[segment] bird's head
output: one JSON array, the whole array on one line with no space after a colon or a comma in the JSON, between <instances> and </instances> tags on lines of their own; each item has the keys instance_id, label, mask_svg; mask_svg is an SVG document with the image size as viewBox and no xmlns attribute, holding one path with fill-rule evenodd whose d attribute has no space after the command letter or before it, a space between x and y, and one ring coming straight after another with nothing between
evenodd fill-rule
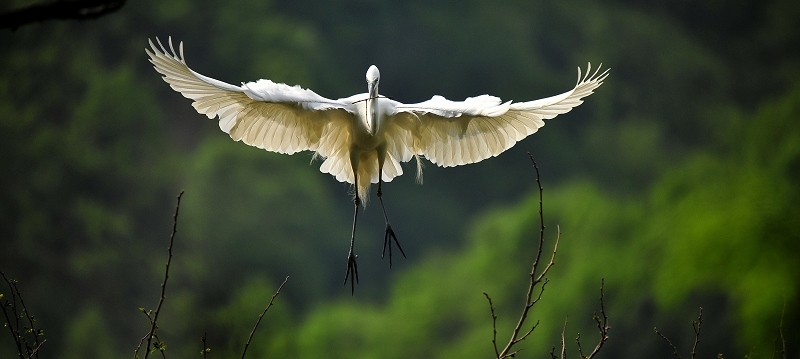
<instances>
[{"instance_id":1,"label":"bird's head","mask_svg":"<svg viewBox=\"0 0 800 359\"><path fill-rule=\"evenodd\" d=\"M368 91L370 97L377 97L378 93L378 85L380 78L380 73L378 69L375 65L371 65L367 71L366 76L366 80L368 84Z\"/></svg>"}]
</instances>

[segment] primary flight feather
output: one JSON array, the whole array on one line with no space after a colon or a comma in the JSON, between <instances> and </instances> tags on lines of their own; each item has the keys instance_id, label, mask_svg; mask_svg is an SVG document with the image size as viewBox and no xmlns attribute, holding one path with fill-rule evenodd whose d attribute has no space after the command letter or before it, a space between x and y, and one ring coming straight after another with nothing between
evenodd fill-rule
<instances>
[{"instance_id":1,"label":"primary flight feather","mask_svg":"<svg viewBox=\"0 0 800 359\"><path fill-rule=\"evenodd\" d=\"M403 173L400 163L422 156L443 168L474 163L500 154L545 125L545 120L570 111L602 84L609 70L591 72L591 64L583 76L578 68L578 80L574 88L559 95L528 102L504 102L495 96L483 95L460 101L450 101L441 96L433 96L430 100L413 104L404 104L379 95L378 88L380 77L378 69L373 64L367 71L368 92L334 100L323 97L310 90L262 79L236 86L197 73L186 65L181 42L176 53L170 38L167 48L157 39L158 46L150 40L150 49L146 49L150 61L171 87L193 101L194 109L212 119L218 116L220 128L235 140L269 151L288 154L308 150L323 159L320 171L331 174L339 181L354 184L356 188L353 232L345 281L358 279L353 245L358 206L367 198L371 184L376 182L386 222L384 249L389 245L391 267L391 239L399 245L386 215L382 200L382 182L388 182ZM417 175L421 177L421 166L418 161Z\"/></svg>"}]
</instances>

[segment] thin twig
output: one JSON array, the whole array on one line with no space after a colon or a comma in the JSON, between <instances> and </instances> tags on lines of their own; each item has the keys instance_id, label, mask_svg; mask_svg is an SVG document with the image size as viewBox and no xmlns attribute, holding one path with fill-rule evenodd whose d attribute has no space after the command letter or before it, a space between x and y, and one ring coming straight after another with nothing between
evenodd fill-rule
<instances>
[{"instance_id":1,"label":"thin twig","mask_svg":"<svg viewBox=\"0 0 800 359\"><path fill-rule=\"evenodd\" d=\"M145 311L144 308L140 308L141 312L148 318L149 322L151 325L154 323L154 319L151 315L153 310L149 311ZM153 344L154 348L159 344L163 344L156 331L152 336L156 339L156 343ZM144 342L147 337L148 336L146 336L141 339L140 344L140 345ZM165 359L165 354L163 350L160 350L163 359L164 357Z\"/></svg>"},{"instance_id":2,"label":"thin twig","mask_svg":"<svg viewBox=\"0 0 800 359\"><path fill-rule=\"evenodd\" d=\"M784 300L781 317L779 325L779 331L782 344L782 357L783 359L787 359L786 342L783 331L782 326L783 328L783 321L785 314L786 305L786 301L784 297Z\"/></svg>"},{"instance_id":3,"label":"thin twig","mask_svg":"<svg viewBox=\"0 0 800 359\"><path fill-rule=\"evenodd\" d=\"M658 331L657 327L654 327L654 329L655 333L662 337L668 344L673 350L673 354L679 359L681 359L681 357L676 346L664 335L660 332Z\"/></svg>"},{"instance_id":4,"label":"thin twig","mask_svg":"<svg viewBox=\"0 0 800 359\"><path fill-rule=\"evenodd\" d=\"M20 358L38 358L40 349L47 339L40 341L39 338L44 332L40 329L36 329L36 322L35 317L31 316L24 301L23 296L18 287L16 279L10 279L0 270L0 275L6 283L10 291L11 300L6 299L6 301L0 304L6 321L4 326L8 327L17 348L17 353ZM26 333L33 336L33 343L29 343ZM28 325L19 322L23 319L27 320ZM5 296L0 293L0 300ZM11 315L14 319L12 323ZM22 331L20 328L22 324Z\"/></svg>"},{"instance_id":5,"label":"thin twig","mask_svg":"<svg viewBox=\"0 0 800 359\"><path fill-rule=\"evenodd\" d=\"M608 332L610 328L608 324L608 318L605 312L604 305L604 278L601 279L600 296L599 300L600 302L600 315L599 317L595 311L593 318L600 333L600 339L591 353L587 357L583 354L580 342L580 334L576 339L581 358L590 359L594 357L600 350L609 337Z\"/></svg>"},{"instance_id":6,"label":"thin twig","mask_svg":"<svg viewBox=\"0 0 800 359\"><path fill-rule=\"evenodd\" d=\"M142 346L150 335L149 331L146 335L141 338L139 343L136 348L134 352L134 359L139 359L138 353ZM140 309L144 314L144 308L140 308ZM151 323L152 325L152 320Z\"/></svg>"},{"instance_id":7,"label":"thin twig","mask_svg":"<svg viewBox=\"0 0 800 359\"><path fill-rule=\"evenodd\" d=\"M41 347L47 340L48 339L43 339L34 349L31 353L30 355L31 357L36 356L38 359L38 353Z\"/></svg>"},{"instance_id":8,"label":"thin twig","mask_svg":"<svg viewBox=\"0 0 800 359\"><path fill-rule=\"evenodd\" d=\"M272 296L272 297L268 305L260 315L255 325L252 330L246 343L243 350L241 358L244 359L248 348L255 332L264 315L266 314L268 310L273 304L274 300L279 294L281 290L288 280L290 276L287 276L283 282Z\"/></svg>"},{"instance_id":9,"label":"thin twig","mask_svg":"<svg viewBox=\"0 0 800 359\"><path fill-rule=\"evenodd\" d=\"M360 100L352 102L351 104L355 104L357 103L375 99L381 99L379 98L388 99L392 100L390 99L392 98L385 96L381 95L377 95L379 96L370 97Z\"/></svg>"},{"instance_id":10,"label":"thin twig","mask_svg":"<svg viewBox=\"0 0 800 359\"><path fill-rule=\"evenodd\" d=\"M560 225L557 225L557 235L550 261L544 269L536 279L537 283L543 281L544 277L549 271L551 267L555 264L555 259L560 241L560 236L561 232L560 229Z\"/></svg>"},{"instance_id":11,"label":"thin twig","mask_svg":"<svg viewBox=\"0 0 800 359\"><path fill-rule=\"evenodd\" d=\"M482 292L487 299L489 303L492 319L493 337L492 341L495 352L497 358L501 357L500 356L497 345L497 340L496 342L497 337L496 320L497 319L491 298L486 292Z\"/></svg>"},{"instance_id":12,"label":"thin twig","mask_svg":"<svg viewBox=\"0 0 800 359\"><path fill-rule=\"evenodd\" d=\"M204 359L208 358L207 357L207 354L210 350L211 349L207 347L206 338L207 340L207 332L204 332L203 336L201 338L202 345L202 349L201 353Z\"/></svg>"},{"instance_id":13,"label":"thin twig","mask_svg":"<svg viewBox=\"0 0 800 359\"><path fill-rule=\"evenodd\" d=\"M532 268L531 276L534 277L534 272L538 265L542 252L544 241L544 236L545 226L543 216L543 188L541 184L540 177L540 172L538 166L533 157L529 152L528 155L533 164L535 170L536 176L536 182L538 187L539 193L539 212L540 220L540 229L539 244L537 253L533 263Z\"/></svg>"},{"instance_id":14,"label":"thin twig","mask_svg":"<svg viewBox=\"0 0 800 359\"><path fill-rule=\"evenodd\" d=\"M2 305L3 312L6 319L6 327L8 327L14 340L18 350L18 356L22 359L24 359L24 352L22 346L22 338L19 333L19 317L17 314L16 305L17 301L16 292L12 284L12 280L8 279L1 270L0 273L10 289L11 301L6 300ZM10 308L15 320L12 322L6 307Z\"/></svg>"},{"instance_id":15,"label":"thin twig","mask_svg":"<svg viewBox=\"0 0 800 359\"><path fill-rule=\"evenodd\" d=\"M140 312L145 315L148 320L149 324L152 326L154 322L153 317L150 315L154 313L152 310L147 310L144 308L139 308ZM140 339L140 342L136 349L134 359L138 359L137 354L141 347L152 333L148 332L147 334ZM152 334L152 337L155 338L157 343L153 343L154 348L158 343L162 343L157 333L157 332ZM162 351L162 357L164 354Z\"/></svg>"},{"instance_id":16,"label":"thin twig","mask_svg":"<svg viewBox=\"0 0 800 359\"><path fill-rule=\"evenodd\" d=\"M161 285L161 292L158 304L151 320L151 327L149 331L146 335L147 341L144 358L147 359L150 353L150 348L152 340L156 335L157 321L161 308L165 299L165 291L168 278L169 269L172 257L172 250L175 236L177 232L177 227L180 203L184 191L182 189L178 196L175 211L173 217L173 225L168 248L168 256L165 268L164 279ZM142 343L141 341L134 353L134 358L138 358L138 352L140 349ZM146 314L150 319L150 315L141 308L142 312ZM159 344L159 348L163 355L163 347ZM164 343L157 339L161 345Z\"/></svg>"},{"instance_id":17,"label":"thin twig","mask_svg":"<svg viewBox=\"0 0 800 359\"><path fill-rule=\"evenodd\" d=\"M533 304L537 303L541 298L543 294L544 290L546 286L549 282L549 279L545 278L542 282L539 293L537 296L537 298L532 301ZM559 230L559 236L560 234L560 228Z\"/></svg>"},{"instance_id":18,"label":"thin twig","mask_svg":"<svg viewBox=\"0 0 800 359\"><path fill-rule=\"evenodd\" d=\"M562 330L561 337L561 359L566 359L566 352L565 333L568 322L568 315L565 319L564 326Z\"/></svg>"},{"instance_id":19,"label":"thin twig","mask_svg":"<svg viewBox=\"0 0 800 359\"><path fill-rule=\"evenodd\" d=\"M691 358L694 359L694 358L696 354L697 346L700 340L700 331L702 323L702 307L699 308L699 313L698 320L696 321L692 321L693 328L695 333L695 340L692 349L691 353Z\"/></svg>"},{"instance_id":20,"label":"thin twig","mask_svg":"<svg viewBox=\"0 0 800 359\"><path fill-rule=\"evenodd\" d=\"M31 351L31 348L27 346L27 340L26 343L26 348L29 353L29 358L34 356L35 354L38 359L38 349L41 345L39 341L38 334L35 328L34 319L30 315L24 302L24 299L15 281L12 284L19 300L20 304L22 308L22 312L27 320L30 326L29 328L34 337L34 343L36 350Z\"/></svg>"},{"instance_id":21,"label":"thin twig","mask_svg":"<svg viewBox=\"0 0 800 359\"><path fill-rule=\"evenodd\" d=\"M702 322L702 306L699 309L699 315L697 321L693 320L692 323L693 329L695 333L695 338L693 346L691 352L690 351L691 359L695 357L697 351L697 347L700 341L700 334ZM668 344L673 350L674 357L681 359L681 357L677 348L665 335L658 331L658 329L654 327L655 333L662 337Z\"/></svg>"},{"instance_id":22,"label":"thin twig","mask_svg":"<svg viewBox=\"0 0 800 359\"><path fill-rule=\"evenodd\" d=\"M536 322L524 335L520 336L517 342L519 342L526 339L538 326L539 324L539 320L536 321Z\"/></svg>"}]
</instances>

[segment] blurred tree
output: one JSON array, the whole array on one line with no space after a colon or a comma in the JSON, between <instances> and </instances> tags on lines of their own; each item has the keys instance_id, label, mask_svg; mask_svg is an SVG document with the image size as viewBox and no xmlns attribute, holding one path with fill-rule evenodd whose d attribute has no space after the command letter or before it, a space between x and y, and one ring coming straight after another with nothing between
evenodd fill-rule
<instances>
[{"instance_id":1,"label":"blurred tree","mask_svg":"<svg viewBox=\"0 0 800 359\"><path fill-rule=\"evenodd\" d=\"M170 351L198 347L197 338L207 330L212 348L235 354L237 330L246 330L262 307L246 299L263 295L288 273L294 277L284 294L286 313L275 311L276 324L286 323L297 341L270 331L259 344L264 353L306 356L466 356L490 352L490 315L481 291L491 292L498 308L510 308L526 279L535 210L527 191L531 178L524 151L534 152L544 170L549 229L560 222L565 233L563 252L542 306L540 332L525 350L550 347L566 313L582 325L576 317L593 311L599 277L606 277L611 317L619 318L606 352L617 357L669 355L650 326L689 332L698 302L709 302L702 349L747 352L743 345L769 345L784 296L787 300L786 333L797 337L797 246L797 89L800 73L800 8L795 1L597 2L570 0L558 2L294 1L130 1L118 12L90 23L47 22L0 34L0 267L29 287L24 291L49 337L42 358L84 354L63 352L90 350L86 328L103 328L109 339L95 353L127 355L148 324L135 308L152 306L157 296L174 195L181 186L188 190L176 248L174 291L165 304L164 332ZM373 206L364 213L364 289L353 302L327 302L342 293L338 288L349 221L346 187L317 172L304 158L269 155L230 141L162 82L144 59L146 39L159 35L186 41L188 63L199 71L230 82L266 78L307 87L332 98L363 90L363 69L375 62L384 70L383 90L400 101L418 101L439 93L453 99L486 93L520 101L569 88L576 67L590 61L612 67L612 78L586 104L500 157L472 166L443 170L427 166L425 186L417 186L409 175L392 182L392 214L409 258L390 272L378 258L382 220ZM0 5L0 11L29 3L17 0ZM502 329L515 313L500 312Z\"/></svg>"},{"instance_id":2,"label":"blurred tree","mask_svg":"<svg viewBox=\"0 0 800 359\"><path fill-rule=\"evenodd\" d=\"M88 356L96 358L109 358L116 357L115 349L119 344L111 334L112 332L108 326L108 322L105 314L99 308L88 308L75 317L70 325L67 332L66 345L63 352L63 358L76 359L84 358Z\"/></svg>"},{"instance_id":3,"label":"blurred tree","mask_svg":"<svg viewBox=\"0 0 800 359\"><path fill-rule=\"evenodd\" d=\"M330 273L324 269L340 263L342 259L330 254L346 249L347 231L347 220L333 209L332 200L322 184L323 177L302 159L268 153L232 141L223 134L206 140L198 150L195 160L186 175L186 195L184 224L186 228L185 246L189 248L182 262L208 298L222 298L234 287L248 281L250 276L265 276L277 281L289 274L305 284L284 295L299 305L307 305L339 285L339 272Z\"/></svg>"},{"instance_id":4,"label":"blurred tree","mask_svg":"<svg viewBox=\"0 0 800 359\"><path fill-rule=\"evenodd\" d=\"M133 324L125 317L112 314L130 310L129 292L148 271L139 264L147 257L146 244L136 238L152 237L160 220L153 217L155 209L160 207L171 181L167 172L170 155L165 155L161 113L152 97L136 81L129 63L106 68L87 52L88 44L67 44L68 34L54 34L51 42L25 44L22 40L9 43L18 46L10 55L2 57L0 108L4 113L0 122L3 170L0 209L5 250L0 255L0 263L11 263L14 276L35 285L28 293L31 306L39 309L39 316L53 335L48 344L59 348L67 338L64 326L81 306L102 303L103 315L109 319L109 327L118 336ZM56 307L47 293L62 293ZM36 30L19 31L21 39L35 34ZM58 79L57 85L48 80Z\"/></svg>"},{"instance_id":5,"label":"blurred tree","mask_svg":"<svg viewBox=\"0 0 800 359\"><path fill-rule=\"evenodd\" d=\"M800 85L779 100L765 104L753 115L739 115L729 112L720 114L735 125L722 132L717 150L725 154L718 156L700 154L688 161L684 167L665 177L661 184L654 189L654 214L650 228L651 235L663 244L663 263L657 277L656 297L659 302L672 304L685 298L693 291L723 291L731 300L738 319L736 332L741 340L739 349L743 352L752 350L765 356L771 351L784 301L787 312L784 322L784 331L799 334L797 297L800 286L796 276L800 271L800 211L797 205L800 200L800 129L795 123L800 116Z\"/></svg>"}]
</instances>

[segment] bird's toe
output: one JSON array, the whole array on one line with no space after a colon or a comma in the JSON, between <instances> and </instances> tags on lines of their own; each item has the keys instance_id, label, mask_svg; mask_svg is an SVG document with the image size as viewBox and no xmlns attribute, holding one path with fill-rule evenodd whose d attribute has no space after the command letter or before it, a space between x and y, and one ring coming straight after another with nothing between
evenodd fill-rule
<instances>
[{"instance_id":1,"label":"bird's toe","mask_svg":"<svg viewBox=\"0 0 800 359\"><path fill-rule=\"evenodd\" d=\"M382 252L382 258L386 257L385 256L387 247L388 247L390 269L392 265L392 242L394 242L397 246L404 258L407 258L401 246L400 245L396 235L391 225L387 222L385 231L383 251Z\"/></svg>"},{"instance_id":2,"label":"bird's toe","mask_svg":"<svg viewBox=\"0 0 800 359\"><path fill-rule=\"evenodd\" d=\"M345 286L349 278L351 284L351 296L354 292L354 286L359 280L358 276L357 265L357 256L351 250L348 255L348 259L346 275L343 283Z\"/></svg>"}]
</instances>

